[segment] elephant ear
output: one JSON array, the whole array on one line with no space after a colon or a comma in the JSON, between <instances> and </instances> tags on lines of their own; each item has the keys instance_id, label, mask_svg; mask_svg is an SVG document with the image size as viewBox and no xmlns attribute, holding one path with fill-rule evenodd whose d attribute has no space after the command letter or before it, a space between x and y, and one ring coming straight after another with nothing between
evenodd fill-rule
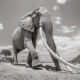
<instances>
[{"instance_id":1,"label":"elephant ear","mask_svg":"<svg viewBox=\"0 0 80 80\"><path fill-rule=\"evenodd\" d=\"M34 29L32 19L31 17L27 17L26 19L22 20L20 20L18 24L19 26L20 27L24 29L29 31L34 32Z\"/></svg>"},{"instance_id":2,"label":"elephant ear","mask_svg":"<svg viewBox=\"0 0 80 80\"><path fill-rule=\"evenodd\" d=\"M64 64L71 67L72 68L80 70L80 68L66 61L62 58L55 54L55 52L53 52L53 51L47 44L43 36L42 29L42 27L40 27L40 33L42 41L44 45L53 56L54 57Z\"/></svg>"}]
</instances>

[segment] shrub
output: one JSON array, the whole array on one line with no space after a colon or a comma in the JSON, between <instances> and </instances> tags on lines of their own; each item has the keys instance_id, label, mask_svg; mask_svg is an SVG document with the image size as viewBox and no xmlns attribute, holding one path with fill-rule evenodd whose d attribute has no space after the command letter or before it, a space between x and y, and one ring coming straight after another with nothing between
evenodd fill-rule
<instances>
[{"instance_id":1,"label":"shrub","mask_svg":"<svg viewBox=\"0 0 80 80\"><path fill-rule=\"evenodd\" d=\"M2 59L3 63L4 61L7 62L11 62L12 64L13 60L13 59L11 51L7 49L3 49L1 52L1 55L3 55Z\"/></svg>"}]
</instances>

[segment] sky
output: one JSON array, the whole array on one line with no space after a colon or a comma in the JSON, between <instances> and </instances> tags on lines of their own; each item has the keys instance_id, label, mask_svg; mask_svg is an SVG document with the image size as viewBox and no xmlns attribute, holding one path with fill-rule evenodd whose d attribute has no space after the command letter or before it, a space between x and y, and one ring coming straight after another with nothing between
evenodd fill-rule
<instances>
[{"instance_id":1,"label":"sky","mask_svg":"<svg viewBox=\"0 0 80 80\"><path fill-rule=\"evenodd\" d=\"M13 44L11 43L13 30L14 31L18 26L18 22L21 17L28 12L35 9L36 8L41 6L47 8L51 14L52 15L53 25L54 29L53 27L53 35L54 35L53 37L57 46L57 47L61 52L61 50L66 53L64 54L70 53L74 53L72 54L76 53L76 54L80 52L80 0L0 0L0 46L5 46ZM38 43L41 47L42 45L42 43L40 39L38 42Z\"/></svg>"}]
</instances>

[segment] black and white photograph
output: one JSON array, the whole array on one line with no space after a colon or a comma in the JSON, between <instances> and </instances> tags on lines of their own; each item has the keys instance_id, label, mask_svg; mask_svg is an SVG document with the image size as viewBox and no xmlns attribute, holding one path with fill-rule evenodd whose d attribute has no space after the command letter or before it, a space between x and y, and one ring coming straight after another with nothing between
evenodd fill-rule
<instances>
[{"instance_id":1,"label":"black and white photograph","mask_svg":"<svg viewBox=\"0 0 80 80\"><path fill-rule=\"evenodd\" d=\"M0 80L80 80L80 0L0 0Z\"/></svg>"}]
</instances>

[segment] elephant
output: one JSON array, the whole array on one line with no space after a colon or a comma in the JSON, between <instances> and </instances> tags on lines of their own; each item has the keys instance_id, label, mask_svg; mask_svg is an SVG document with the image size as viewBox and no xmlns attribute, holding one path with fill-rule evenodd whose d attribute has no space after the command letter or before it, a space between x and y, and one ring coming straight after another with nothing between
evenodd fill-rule
<instances>
[{"instance_id":1,"label":"elephant","mask_svg":"<svg viewBox=\"0 0 80 80\"><path fill-rule=\"evenodd\" d=\"M35 50L36 48L37 35L39 31L40 27L42 28L45 34L47 43L50 48L55 52L56 55L57 53L56 47L53 37L53 25L51 17L51 15L47 9L43 7L40 7L28 13L21 18L18 23L19 26L18 27L13 33L12 38L12 42L14 50L14 63L12 64L18 64L17 55L20 51L26 48L30 49L29 50L29 54L28 56L27 63L28 63L30 67L34 68L42 66L42 64L41 64L38 56L38 52ZM57 71L61 71L60 65L58 59L57 59L54 57L51 58L53 59L55 66L55 70ZM25 45L24 43L25 41Z\"/></svg>"}]
</instances>

